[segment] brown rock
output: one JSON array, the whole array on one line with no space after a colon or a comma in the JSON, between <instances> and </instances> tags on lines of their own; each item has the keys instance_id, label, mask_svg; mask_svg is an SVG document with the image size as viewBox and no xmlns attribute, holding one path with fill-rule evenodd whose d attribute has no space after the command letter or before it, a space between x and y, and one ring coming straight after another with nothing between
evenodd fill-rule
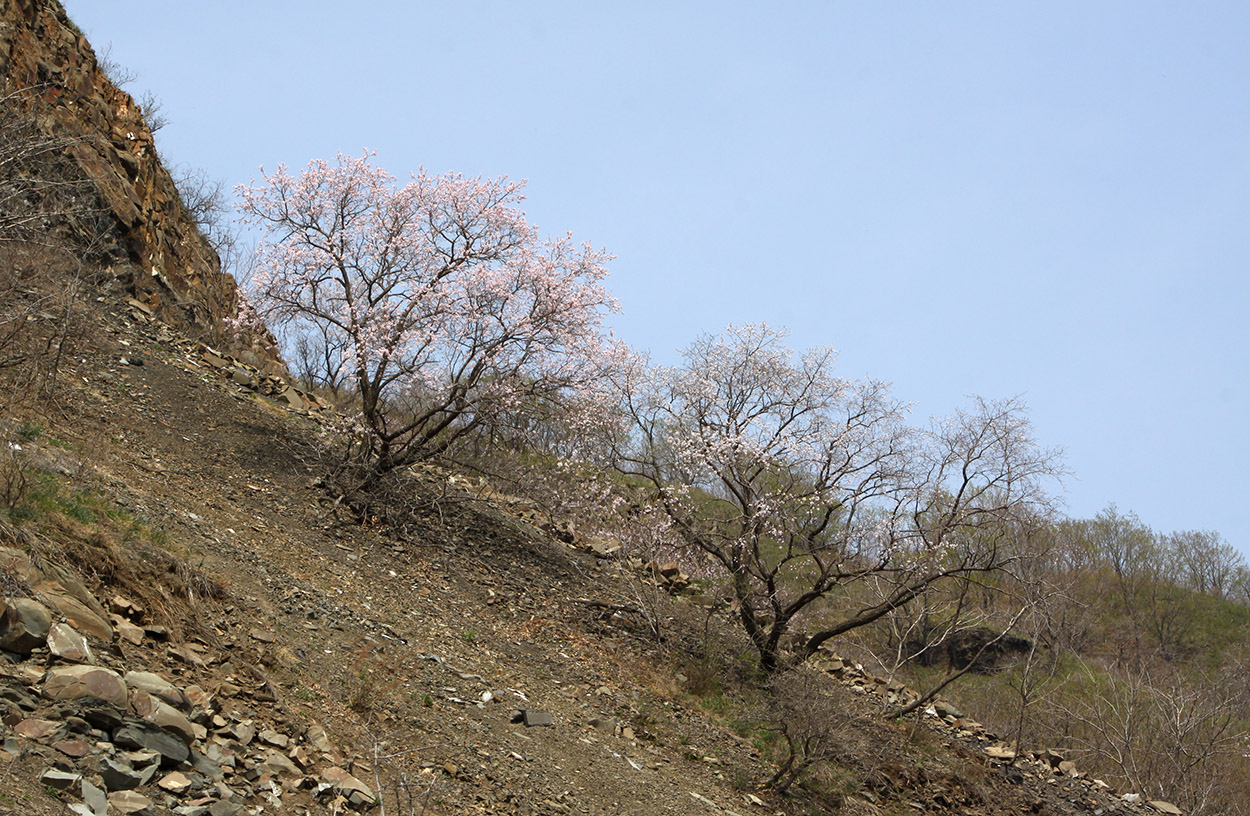
<instances>
[{"instance_id":1,"label":"brown rock","mask_svg":"<svg viewBox=\"0 0 1250 816\"><path fill-rule=\"evenodd\" d=\"M114 623L114 627L121 638L135 645L141 645L145 638L145 633L144 629L120 617L115 615L113 619Z\"/></svg>"},{"instance_id":2,"label":"brown rock","mask_svg":"<svg viewBox=\"0 0 1250 816\"><path fill-rule=\"evenodd\" d=\"M112 640L112 632L107 613L91 593L83 585L77 576L65 568L49 565L34 587L44 601L80 633L108 642Z\"/></svg>"},{"instance_id":3,"label":"brown rock","mask_svg":"<svg viewBox=\"0 0 1250 816\"><path fill-rule=\"evenodd\" d=\"M206 668L206 664L202 657L193 649L187 644L182 644L168 647L167 651L170 657L192 666L199 668Z\"/></svg>"},{"instance_id":4,"label":"brown rock","mask_svg":"<svg viewBox=\"0 0 1250 816\"><path fill-rule=\"evenodd\" d=\"M178 771L173 771L165 776L157 782L158 786L167 791L172 793L179 794L185 793L192 785L192 781L184 774Z\"/></svg>"},{"instance_id":5,"label":"brown rock","mask_svg":"<svg viewBox=\"0 0 1250 816\"><path fill-rule=\"evenodd\" d=\"M71 625L80 632L106 640L111 639L111 629L105 619L107 614L92 594L71 570L54 564L44 564L37 567L25 553L6 547L0 547L0 566L22 583L32 588L46 605L66 618Z\"/></svg>"},{"instance_id":6,"label":"brown rock","mask_svg":"<svg viewBox=\"0 0 1250 816\"><path fill-rule=\"evenodd\" d=\"M155 673L138 671L130 671L125 674L124 679L129 688L142 690L159 698L165 702L183 710L190 710L192 703L188 696L169 681Z\"/></svg>"},{"instance_id":7,"label":"brown rock","mask_svg":"<svg viewBox=\"0 0 1250 816\"><path fill-rule=\"evenodd\" d=\"M79 759L85 757L90 751L90 747L88 743L81 739L75 739L73 740L65 740L59 741L53 744L54 748L63 754L69 757Z\"/></svg>"},{"instance_id":8,"label":"brown rock","mask_svg":"<svg viewBox=\"0 0 1250 816\"><path fill-rule=\"evenodd\" d=\"M14 733L21 737L38 741L45 741L63 736L66 732L66 726L62 723L39 719L26 719L17 723L13 728Z\"/></svg>"},{"instance_id":9,"label":"brown rock","mask_svg":"<svg viewBox=\"0 0 1250 816\"><path fill-rule=\"evenodd\" d=\"M307 405L305 401L299 393L294 388L288 388L277 396L278 401L286 404L292 408L301 411L306 409Z\"/></svg>"},{"instance_id":10,"label":"brown rock","mask_svg":"<svg viewBox=\"0 0 1250 816\"><path fill-rule=\"evenodd\" d=\"M176 735L188 745L195 741L195 729L184 715L167 703L150 693L142 690L136 690L131 693L131 709L142 718Z\"/></svg>"},{"instance_id":11,"label":"brown rock","mask_svg":"<svg viewBox=\"0 0 1250 816\"><path fill-rule=\"evenodd\" d=\"M27 598L9 598L0 603L0 649L27 655L34 649L44 645L51 626L51 616L49 610L42 604Z\"/></svg>"},{"instance_id":12,"label":"brown rock","mask_svg":"<svg viewBox=\"0 0 1250 816\"><path fill-rule=\"evenodd\" d=\"M124 816L148 816L155 813L154 804L151 799L132 790L115 791L107 796L110 808L110 812L115 812Z\"/></svg>"},{"instance_id":13,"label":"brown rock","mask_svg":"<svg viewBox=\"0 0 1250 816\"><path fill-rule=\"evenodd\" d=\"M197 685L186 686L184 692L193 708L208 711L213 708L213 695Z\"/></svg>"},{"instance_id":14,"label":"brown rock","mask_svg":"<svg viewBox=\"0 0 1250 816\"><path fill-rule=\"evenodd\" d=\"M110 607L113 612L128 619L132 620L141 621L144 615L144 608L132 600L119 595L114 595L109 602Z\"/></svg>"},{"instance_id":15,"label":"brown rock","mask_svg":"<svg viewBox=\"0 0 1250 816\"><path fill-rule=\"evenodd\" d=\"M354 793L356 799L371 803L376 801L376 796L369 787L345 770L335 766L324 770L320 777L351 801Z\"/></svg>"},{"instance_id":16,"label":"brown rock","mask_svg":"<svg viewBox=\"0 0 1250 816\"><path fill-rule=\"evenodd\" d=\"M231 380L237 384L249 388L255 388L256 384L256 380L252 373L240 366L233 368L231 375Z\"/></svg>"},{"instance_id":17,"label":"brown rock","mask_svg":"<svg viewBox=\"0 0 1250 816\"><path fill-rule=\"evenodd\" d=\"M314 723L307 728L304 735L309 744L316 750L322 753L334 753L334 748L324 728L318 724Z\"/></svg>"},{"instance_id":18,"label":"brown rock","mask_svg":"<svg viewBox=\"0 0 1250 816\"><path fill-rule=\"evenodd\" d=\"M46 676L43 688L44 695L55 700L72 700L86 697L102 700L120 708L126 708L128 704L127 688L122 678L112 671L101 667L86 665L76 665L50 668Z\"/></svg>"},{"instance_id":19,"label":"brown rock","mask_svg":"<svg viewBox=\"0 0 1250 816\"><path fill-rule=\"evenodd\" d=\"M606 559L615 557L619 553L621 549L619 542L601 537L593 537L587 543L587 547L591 553L600 558Z\"/></svg>"},{"instance_id":20,"label":"brown rock","mask_svg":"<svg viewBox=\"0 0 1250 816\"><path fill-rule=\"evenodd\" d=\"M266 729L257 735L261 741L267 744L284 750L289 744L289 738L285 735L271 729Z\"/></svg>"},{"instance_id":21,"label":"brown rock","mask_svg":"<svg viewBox=\"0 0 1250 816\"><path fill-rule=\"evenodd\" d=\"M226 368L230 366L231 362L211 349L206 349L202 355L202 360L209 365L218 368Z\"/></svg>"},{"instance_id":22,"label":"brown rock","mask_svg":"<svg viewBox=\"0 0 1250 816\"><path fill-rule=\"evenodd\" d=\"M289 758L276 751L268 750L262 765L273 775L278 776L296 777L302 775L301 769Z\"/></svg>"},{"instance_id":23,"label":"brown rock","mask_svg":"<svg viewBox=\"0 0 1250 816\"><path fill-rule=\"evenodd\" d=\"M72 662L94 664L95 660L85 639L69 625L58 623L52 625L48 633L47 645L52 654L64 660Z\"/></svg>"}]
</instances>

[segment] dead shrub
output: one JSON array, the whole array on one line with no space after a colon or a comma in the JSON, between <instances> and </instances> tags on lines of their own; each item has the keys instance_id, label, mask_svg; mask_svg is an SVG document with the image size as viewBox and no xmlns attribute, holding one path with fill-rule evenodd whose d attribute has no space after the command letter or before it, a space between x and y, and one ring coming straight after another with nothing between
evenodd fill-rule
<instances>
[{"instance_id":1,"label":"dead shrub","mask_svg":"<svg viewBox=\"0 0 1250 816\"><path fill-rule=\"evenodd\" d=\"M350 710L363 716L370 715L394 693L403 681L391 657L383 653L383 648L370 638L362 636L349 652L353 655L347 670L347 704Z\"/></svg>"},{"instance_id":2,"label":"dead shrub","mask_svg":"<svg viewBox=\"0 0 1250 816\"><path fill-rule=\"evenodd\" d=\"M10 511L25 504L34 486L28 465L19 458L16 443L4 441L0 456L0 502L6 510Z\"/></svg>"},{"instance_id":3,"label":"dead shrub","mask_svg":"<svg viewBox=\"0 0 1250 816\"><path fill-rule=\"evenodd\" d=\"M845 692L816 671L796 668L774 677L768 686L771 695L768 729L778 735L779 755L777 771L764 783L779 794L786 795L794 784L807 776L831 789L826 791L840 796L845 781L833 762L852 753L843 735L851 733L851 725L855 717L845 698Z\"/></svg>"}]
</instances>

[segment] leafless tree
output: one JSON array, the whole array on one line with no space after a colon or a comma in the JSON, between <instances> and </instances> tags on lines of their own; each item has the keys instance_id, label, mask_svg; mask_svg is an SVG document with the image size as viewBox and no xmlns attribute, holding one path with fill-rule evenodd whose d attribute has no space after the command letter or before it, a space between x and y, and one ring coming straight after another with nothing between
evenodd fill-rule
<instances>
[{"instance_id":1,"label":"leafless tree","mask_svg":"<svg viewBox=\"0 0 1250 816\"><path fill-rule=\"evenodd\" d=\"M0 96L0 243L8 241L47 242L56 228L99 211L92 192L66 154L79 140L73 137L49 134L41 128L30 110L31 101L38 89L23 89Z\"/></svg>"},{"instance_id":2,"label":"leafless tree","mask_svg":"<svg viewBox=\"0 0 1250 816\"><path fill-rule=\"evenodd\" d=\"M1211 531L1187 531L1170 534L1165 540L1165 545L1172 553L1181 570L1179 578L1183 585L1194 591L1222 598L1228 597L1238 574L1239 569L1244 569L1245 561L1236 548L1224 541L1218 533Z\"/></svg>"},{"instance_id":3,"label":"leafless tree","mask_svg":"<svg viewBox=\"0 0 1250 816\"><path fill-rule=\"evenodd\" d=\"M25 385L38 381L40 395L50 397L56 383L56 373L76 326L72 318L90 266L102 257L113 236L113 225L93 189L69 154L80 140L41 129L34 113L39 88L17 90L0 97L0 250L5 253L0 274L0 369L24 366L28 379ZM67 272L57 287L49 287L37 270L53 265Z\"/></svg>"},{"instance_id":4,"label":"leafless tree","mask_svg":"<svg viewBox=\"0 0 1250 816\"><path fill-rule=\"evenodd\" d=\"M1079 727L1073 737L1079 749L1096 764L1112 768L1120 783L1155 798L1168 799L1196 816L1247 812L1244 797L1232 795L1227 783L1238 775L1244 780L1244 757L1247 738L1248 693L1244 680L1244 665L1212 675L1188 677L1172 666L1143 663L1129 671L1105 672L1087 664L1084 674L1084 688L1065 696L1064 709Z\"/></svg>"},{"instance_id":5,"label":"leafless tree","mask_svg":"<svg viewBox=\"0 0 1250 816\"><path fill-rule=\"evenodd\" d=\"M97 56L97 65L114 86L123 90L139 80L138 72L124 65L113 56L111 42ZM163 111L163 102L151 89L145 89L136 101L139 105L149 129L154 134L168 125L170 121Z\"/></svg>"}]
</instances>

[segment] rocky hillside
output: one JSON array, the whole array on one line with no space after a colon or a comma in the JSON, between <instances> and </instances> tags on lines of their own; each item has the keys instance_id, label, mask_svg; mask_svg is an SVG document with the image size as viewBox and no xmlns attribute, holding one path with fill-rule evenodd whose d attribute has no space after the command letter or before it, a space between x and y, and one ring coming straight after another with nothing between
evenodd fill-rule
<instances>
[{"instance_id":1,"label":"rocky hillside","mask_svg":"<svg viewBox=\"0 0 1250 816\"><path fill-rule=\"evenodd\" d=\"M90 45L55 0L0 0L0 91L10 105L21 108L44 133L66 140L71 161L91 186L108 218L107 248L110 274L128 293L169 324L189 333L201 334L234 309L236 298L234 279L222 274L218 257L188 215L171 176L160 162L151 131L134 99L109 81ZM248 338L239 351L252 364L275 371L281 367L270 338Z\"/></svg>"},{"instance_id":2,"label":"rocky hillside","mask_svg":"<svg viewBox=\"0 0 1250 816\"><path fill-rule=\"evenodd\" d=\"M763 785L785 759L777 716L744 654L750 653L714 592L699 593L674 566L629 564L476 479L433 466L413 472L402 497L411 523L401 532L377 518L349 516L323 484L340 451L334 414L272 373L276 362L251 347L231 357L192 338L212 316L202 307L204 287L219 285L215 258L187 220L134 101L105 80L88 45L54 2L0 0L0 58L8 89L25 89L24 107L45 131L75 135L68 152L107 205L117 252L102 262L88 295L48 309L67 272L36 254L0 247L7 297L0 319L1 361L0 402L0 814L208 814L726 814L1117 814L1176 813L1175 807L1107 787L1055 753L1017 755L972 717L941 700L910 721L886 720L880 712L914 693L828 654L808 679L800 738L823 764L784 795Z\"/></svg>"},{"instance_id":3,"label":"rocky hillside","mask_svg":"<svg viewBox=\"0 0 1250 816\"><path fill-rule=\"evenodd\" d=\"M323 411L254 389L268 385L136 308L108 300L80 318L84 329L54 415L13 408L5 413L7 518L0 525L0 582L4 590L1 693L0 813L185 814L400 812L407 813L797 814L807 811L802 797L781 797L759 786L773 771L768 746L742 740L762 716L737 656L746 646L699 593L658 594L665 638L658 642L619 599L637 577L634 567L566 543L536 522L532 509L497 500L468 479L430 468L415 486L429 512L407 537L340 519L317 477L328 463ZM838 725L833 753L846 776L830 782L841 813L1047 814L1172 812L1112 792L1057 755L1019 757L952 704L939 702L917 723L881 720L882 706L912 693L829 656L822 667Z\"/></svg>"}]
</instances>

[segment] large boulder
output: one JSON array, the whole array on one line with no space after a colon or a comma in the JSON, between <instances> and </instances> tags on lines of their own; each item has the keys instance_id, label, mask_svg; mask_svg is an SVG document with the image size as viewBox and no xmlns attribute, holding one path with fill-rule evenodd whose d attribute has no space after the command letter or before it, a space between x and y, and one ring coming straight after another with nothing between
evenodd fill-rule
<instances>
[{"instance_id":1,"label":"large boulder","mask_svg":"<svg viewBox=\"0 0 1250 816\"><path fill-rule=\"evenodd\" d=\"M128 708L128 690L125 683L119 675L109 669L89 665L56 666L47 672L43 688L44 695L52 700L65 701L87 698L101 700L119 708Z\"/></svg>"}]
</instances>

